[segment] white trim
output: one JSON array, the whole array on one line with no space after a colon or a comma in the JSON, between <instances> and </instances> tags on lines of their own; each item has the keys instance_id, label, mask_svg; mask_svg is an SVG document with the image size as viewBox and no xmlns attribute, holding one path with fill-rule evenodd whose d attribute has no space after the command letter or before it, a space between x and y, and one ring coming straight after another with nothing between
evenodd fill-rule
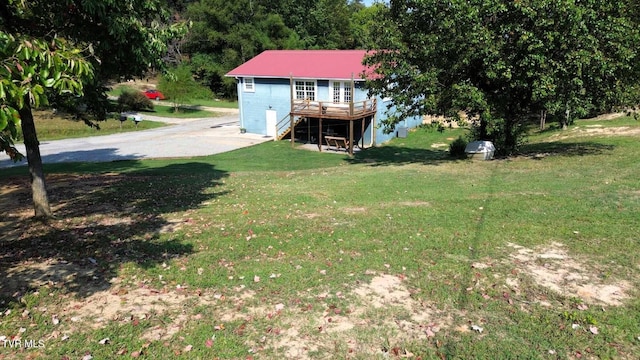
<instances>
[{"instance_id":1,"label":"white trim","mask_svg":"<svg viewBox=\"0 0 640 360\"><path fill-rule=\"evenodd\" d=\"M245 77L247 78L243 78L243 91L246 92L255 92L255 81L253 77Z\"/></svg>"},{"instance_id":2,"label":"white trim","mask_svg":"<svg viewBox=\"0 0 640 360\"><path fill-rule=\"evenodd\" d=\"M316 79L297 79L293 78L294 92L294 99L298 100L302 100L309 99L313 101L318 101L318 87ZM310 99L307 95L311 90L307 87L309 83L313 83L313 99ZM304 82L304 89L298 89L297 84L299 82ZM303 97L298 97L301 91L303 93Z\"/></svg>"},{"instance_id":3,"label":"white trim","mask_svg":"<svg viewBox=\"0 0 640 360\"><path fill-rule=\"evenodd\" d=\"M264 75L250 75L225 75L225 77L232 77L239 78L241 77L267 79L282 79L289 80L291 77L274 76ZM351 78L334 78L320 77L318 78L314 78L314 80L320 80L341 81L351 81ZM356 78L353 80L357 83L360 82L364 82L368 79ZM307 79L305 78L294 78L294 80Z\"/></svg>"},{"instance_id":4,"label":"white trim","mask_svg":"<svg viewBox=\"0 0 640 360\"><path fill-rule=\"evenodd\" d=\"M353 94L351 94L351 81L329 80L329 98L332 102L337 103L346 103L350 102L353 98ZM334 87L335 83L339 83L339 88ZM350 94L350 98L347 100L347 94Z\"/></svg>"}]
</instances>

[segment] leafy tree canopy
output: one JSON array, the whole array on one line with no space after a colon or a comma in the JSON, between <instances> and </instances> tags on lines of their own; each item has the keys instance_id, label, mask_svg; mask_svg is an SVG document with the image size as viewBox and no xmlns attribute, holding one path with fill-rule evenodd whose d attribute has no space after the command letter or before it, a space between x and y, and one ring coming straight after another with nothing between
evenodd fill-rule
<instances>
[{"instance_id":1,"label":"leafy tree canopy","mask_svg":"<svg viewBox=\"0 0 640 360\"><path fill-rule=\"evenodd\" d=\"M462 112L477 118L476 137L494 141L502 154L514 152L518 146L524 118L539 110L546 110L553 114L580 115L592 110L605 110L622 102L632 84L637 84L639 77L639 22L637 6L632 0L588 0L577 2L573 0L541 0L519 1L489 0L455 0L444 2L433 0L392 1L383 23L377 29L380 49L367 62L377 67L380 77L371 82L373 93L392 97L397 110L393 123L403 117L424 114L438 114L455 118Z\"/></svg>"},{"instance_id":2,"label":"leafy tree canopy","mask_svg":"<svg viewBox=\"0 0 640 360\"><path fill-rule=\"evenodd\" d=\"M37 136L31 108L53 102L58 106L81 102L92 111L104 116L107 108L104 81L111 78L141 76L151 67L162 65L161 59L166 50L166 43L174 36L184 31L184 27L172 26L162 0L68 0L60 1L38 0L6 0L0 3L0 53L2 64L0 68L0 148L15 159L20 156L12 145L18 123L22 128L31 178L33 200L36 217L48 217L52 215L48 201Z\"/></svg>"},{"instance_id":3,"label":"leafy tree canopy","mask_svg":"<svg viewBox=\"0 0 640 360\"><path fill-rule=\"evenodd\" d=\"M194 78L189 67L186 64L182 64L168 71L162 76L158 85L159 90L170 99L174 106L174 111L178 112L181 105L190 103L192 99L203 99L212 98L211 91L197 82Z\"/></svg>"},{"instance_id":4,"label":"leafy tree canopy","mask_svg":"<svg viewBox=\"0 0 640 360\"><path fill-rule=\"evenodd\" d=\"M229 97L235 96L235 81L224 77L227 72L265 50L274 49L349 49L370 47L373 39L367 27L375 21L375 12L369 11L360 0L349 1L345 0L241 0L232 2L221 0L202 0L191 2L182 16L194 23L183 48L186 53L190 54L190 65L199 82L213 90L218 96ZM352 15L363 13L356 18Z\"/></svg>"}]
</instances>

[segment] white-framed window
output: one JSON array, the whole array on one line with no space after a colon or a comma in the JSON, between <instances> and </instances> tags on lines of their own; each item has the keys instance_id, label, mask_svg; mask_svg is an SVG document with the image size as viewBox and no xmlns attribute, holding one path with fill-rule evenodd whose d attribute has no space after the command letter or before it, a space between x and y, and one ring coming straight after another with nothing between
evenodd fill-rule
<instances>
[{"instance_id":1,"label":"white-framed window","mask_svg":"<svg viewBox=\"0 0 640 360\"><path fill-rule=\"evenodd\" d=\"M243 88L244 92L255 92L255 85L254 78L244 78L243 81Z\"/></svg>"},{"instance_id":2,"label":"white-framed window","mask_svg":"<svg viewBox=\"0 0 640 360\"><path fill-rule=\"evenodd\" d=\"M331 81L330 88L333 103L350 102L352 99L351 83L347 81L343 82L339 81Z\"/></svg>"},{"instance_id":3,"label":"white-framed window","mask_svg":"<svg viewBox=\"0 0 640 360\"><path fill-rule=\"evenodd\" d=\"M302 100L307 100L316 101L316 92L317 84L315 80L295 80L295 99Z\"/></svg>"},{"instance_id":4,"label":"white-framed window","mask_svg":"<svg viewBox=\"0 0 640 360\"><path fill-rule=\"evenodd\" d=\"M346 102L351 102L352 100L352 88L350 83L343 83L343 101Z\"/></svg>"}]
</instances>

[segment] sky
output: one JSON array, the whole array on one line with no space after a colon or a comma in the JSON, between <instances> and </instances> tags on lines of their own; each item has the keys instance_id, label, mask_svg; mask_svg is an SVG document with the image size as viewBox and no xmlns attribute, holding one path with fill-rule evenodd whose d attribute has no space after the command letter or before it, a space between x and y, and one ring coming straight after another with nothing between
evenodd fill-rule
<instances>
[{"instance_id":1,"label":"sky","mask_svg":"<svg viewBox=\"0 0 640 360\"><path fill-rule=\"evenodd\" d=\"M363 2L366 6L370 6L375 0L363 0Z\"/></svg>"}]
</instances>

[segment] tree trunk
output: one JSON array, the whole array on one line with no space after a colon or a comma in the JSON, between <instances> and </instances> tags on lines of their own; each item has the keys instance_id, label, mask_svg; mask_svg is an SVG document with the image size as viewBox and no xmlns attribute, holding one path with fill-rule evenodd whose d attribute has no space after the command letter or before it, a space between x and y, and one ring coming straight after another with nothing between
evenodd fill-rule
<instances>
[{"instance_id":1,"label":"tree trunk","mask_svg":"<svg viewBox=\"0 0 640 360\"><path fill-rule=\"evenodd\" d=\"M546 110L541 110L540 117L540 131L542 131L545 129L546 121L546 117L547 113Z\"/></svg>"},{"instance_id":2,"label":"tree trunk","mask_svg":"<svg viewBox=\"0 0 640 360\"><path fill-rule=\"evenodd\" d=\"M21 119L21 124L26 150L32 190L32 196L35 213L35 217L43 219L51 218L53 215L49 204L41 157L39 149L39 142L37 138L36 130L31 107L27 96L25 96L25 106L19 112Z\"/></svg>"},{"instance_id":3,"label":"tree trunk","mask_svg":"<svg viewBox=\"0 0 640 360\"><path fill-rule=\"evenodd\" d=\"M570 111L568 107L565 112L565 116L563 120L561 120L561 128L562 130L566 130L568 129L568 125L570 121Z\"/></svg>"}]
</instances>

